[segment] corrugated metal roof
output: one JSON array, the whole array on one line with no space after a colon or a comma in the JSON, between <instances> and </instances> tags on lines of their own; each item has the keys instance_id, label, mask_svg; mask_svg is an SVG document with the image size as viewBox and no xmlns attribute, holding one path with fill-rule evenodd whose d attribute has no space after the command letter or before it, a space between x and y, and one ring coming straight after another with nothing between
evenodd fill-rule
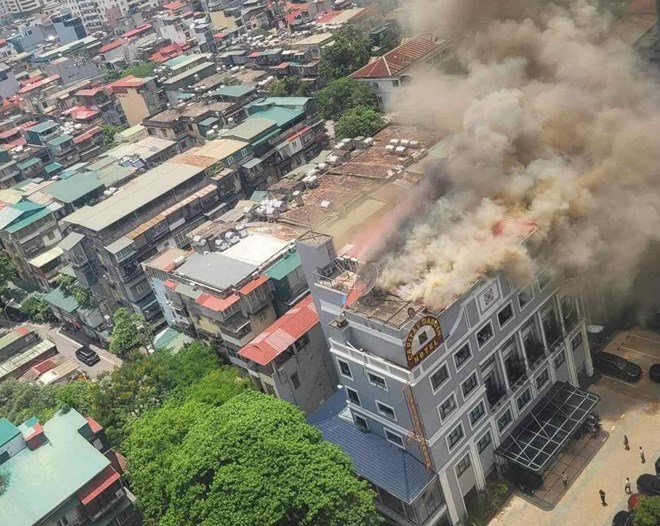
<instances>
[{"instance_id":1,"label":"corrugated metal roof","mask_svg":"<svg viewBox=\"0 0 660 526\"><path fill-rule=\"evenodd\" d=\"M301 266L301 261L298 253L295 250L294 252L281 259L265 271L269 278L277 280L281 280L293 272L293 271Z\"/></svg>"},{"instance_id":2,"label":"corrugated metal roof","mask_svg":"<svg viewBox=\"0 0 660 526\"><path fill-rule=\"evenodd\" d=\"M84 239L84 235L78 233L72 232L65 237L58 245L61 248L66 251L70 250L81 241Z\"/></svg>"},{"instance_id":3,"label":"corrugated metal roof","mask_svg":"<svg viewBox=\"0 0 660 526\"><path fill-rule=\"evenodd\" d=\"M40 210L39 210L6 227L6 231L10 233L15 233L52 213L50 209L44 207Z\"/></svg>"},{"instance_id":4,"label":"corrugated metal roof","mask_svg":"<svg viewBox=\"0 0 660 526\"><path fill-rule=\"evenodd\" d=\"M104 187L104 185L94 174L85 172L79 172L66 179L55 182L43 191L63 203L68 204L72 203Z\"/></svg>"}]
</instances>

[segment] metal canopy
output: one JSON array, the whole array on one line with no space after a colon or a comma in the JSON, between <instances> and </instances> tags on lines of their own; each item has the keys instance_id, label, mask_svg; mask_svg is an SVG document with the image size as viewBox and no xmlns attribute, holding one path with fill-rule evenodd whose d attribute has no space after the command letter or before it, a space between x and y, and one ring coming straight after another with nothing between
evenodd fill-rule
<instances>
[{"instance_id":1,"label":"metal canopy","mask_svg":"<svg viewBox=\"0 0 660 526\"><path fill-rule=\"evenodd\" d=\"M496 451L498 455L516 463L524 468L538 473L542 471L556 454L583 422L598 402L599 397L592 393L580 390L565 382L557 382L503 442Z\"/></svg>"}]
</instances>

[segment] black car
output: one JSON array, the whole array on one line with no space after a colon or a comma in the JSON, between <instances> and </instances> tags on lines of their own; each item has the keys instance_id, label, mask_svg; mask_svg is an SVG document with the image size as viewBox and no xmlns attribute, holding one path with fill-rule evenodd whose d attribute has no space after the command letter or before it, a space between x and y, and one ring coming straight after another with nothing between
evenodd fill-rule
<instances>
[{"instance_id":1,"label":"black car","mask_svg":"<svg viewBox=\"0 0 660 526\"><path fill-rule=\"evenodd\" d=\"M84 346L76 350L75 354L78 359L85 364L89 366L92 366L100 361L98 353L87 347Z\"/></svg>"},{"instance_id":2,"label":"black car","mask_svg":"<svg viewBox=\"0 0 660 526\"><path fill-rule=\"evenodd\" d=\"M640 366L621 357L607 352L601 352L594 356L593 361L594 367L602 373L608 375L615 377L628 382L636 382L641 378L642 370Z\"/></svg>"},{"instance_id":3,"label":"black car","mask_svg":"<svg viewBox=\"0 0 660 526\"><path fill-rule=\"evenodd\" d=\"M639 493L644 495L651 496L660 496L660 477L650 474L642 474L637 480L637 489Z\"/></svg>"},{"instance_id":4,"label":"black car","mask_svg":"<svg viewBox=\"0 0 660 526\"><path fill-rule=\"evenodd\" d=\"M612 522L612 526L630 526L632 523L632 514L627 511L619 511L614 517Z\"/></svg>"},{"instance_id":5,"label":"black car","mask_svg":"<svg viewBox=\"0 0 660 526\"><path fill-rule=\"evenodd\" d=\"M649 372L649 377L651 381L658 383L660 383L660 364L654 364L650 367Z\"/></svg>"}]
</instances>

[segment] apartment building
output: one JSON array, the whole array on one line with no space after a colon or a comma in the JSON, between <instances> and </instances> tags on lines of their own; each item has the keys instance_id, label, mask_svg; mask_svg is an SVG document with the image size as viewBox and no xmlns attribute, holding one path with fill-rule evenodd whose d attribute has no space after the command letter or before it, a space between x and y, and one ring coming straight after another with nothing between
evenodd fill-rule
<instances>
[{"instance_id":1,"label":"apartment building","mask_svg":"<svg viewBox=\"0 0 660 526\"><path fill-rule=\"evenodd\" d=\"M483 489L488 475L511 465L541 474L552 464L555 452L566 443L596 403L598 397L579 389L580 380L593 374L582 304L576 292L558 277L542 274L520 287L501 275L485 276L440 311L400 298L395 291L374 288L376 269L348 256L338 256L331 236L310 232L296 243L343 389L309 420L330 440L341 446L352 458L356 471L378 489L378 509L396 525L462 524L466 514L464 497L471 491ZM504 221L500 227L520 229L520 239L533 235L533 225ZM397 465L398 475L382 475Z\"/></svg>"},{"instance_id":2,"label":"apartment building","mask_svg":"<svg viewBox=\"0 0 660 526\"><path fill-rule=\"evenodd\" d=\"M33 61L49 75L53 76L58 75L62 82L66 84L83 79L101 77L101 72L96 61L93 60L102 44L100 40L92 36L88 36L83 38L33 56Z\"/></svg>"},{"instance_id":3,"label":"apartment building","mask_svg":"<svg viewBox=\"0 0 660 526\"><path fill-rule=\"evenodd\" d=\"M6 0L6 6L13 15L24 15L37 12L42 6L43 2L40 0Z\"/></svg>"},{"instance_id":4,"label":"apartment building","mask_svg":"<svg viewBox=\"0 0 660 526\"><path fill-rule=\"evenodd\" d=\"M187 163L180 155L150 170L125 185L97 204L80 208L62 220L70 232L61 244L81 286L89 287L100 302L99 306L104 314L111 315L118 306L124 306L142 315L156 326L164 321L156 299L139 264L167 247L185 247L190 244L185 234L206 220L205 213L219 206L221 197L217 184L209 178L206 167Z\"/></svg>"},{"instance_id":5,"label":"apartment building","mask_svg":"<svg viewBox=\"0 0 660 526\"><path fill-rule=\"evenodd\" d=\"M103 428L93 419L84 417L73 409L59 411L43 424L35 416L17 426L5 418L0 419L0 454L3 459L3 473L8 474L9 482L4 485L0 498L0 523L15 526L32 526L36 524L60 525L101 524L109 526L137 526L141 522L133 504L135 499L120 479L121 469L114 453L108 447Z\"/></svg>"},{"instance_id":6,"label":"apartment building","mask_svg":"<svg viewBox=\"0 0 660 526\"><path fill-rule=\"evenodd\" d=\"M42 340L38 334L32 329L25 326L20 326L5 334L0 340L0 381L10 378L18 378L29 369L33 366L57 354L57 350L55 344L49 340Z\"/></svg>"},{"instance_id":7,"label":"apartment building","mask_svg":"<svg viewBox=\"0 0 660 526\"><path fill-rule=\"evenodd\" d=\"M159 112L161 108L161 104L158 93L158 89L154 77L139 78L132 76L128 76L114 82L108 86L116 96L120 104L127 121L130 126L138 125L146 118Z\"/></svg>"}]
</instances>

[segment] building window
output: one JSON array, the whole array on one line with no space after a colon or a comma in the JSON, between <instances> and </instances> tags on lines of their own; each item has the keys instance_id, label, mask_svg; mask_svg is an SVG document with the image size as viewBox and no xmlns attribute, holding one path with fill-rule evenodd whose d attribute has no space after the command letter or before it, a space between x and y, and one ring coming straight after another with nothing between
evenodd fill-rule
<instances>
[{"instance_id":1,"label":"building window","mask_svg":"<svg viewBox=\"0 0 660 526\"><path fill-rule=\"evenodd\" d=\"M519 410L521 410L528 405L532 398L531 394L530 389L526 389L522 394L517 400L517 406Z\"/></svg>"},{"instance_id":2,"label":"building window","mask_svg":"<svg viewBox=\"0 0 660 526\"><path fill-rule=\"evenodd\" d=\"M468 379L463 382L462 386L461 386L464 398L467 398L472 391L478 386L478 381L477 376L475 371Z\"/></svg>"},{"instance_id":3,"label":"building window","mask_svg":"<svg viewBox=\"0 0 660 526\"><path fill-rule=\"evenodd\" d=\"M369 431L368 424L366 418L362 416L355 413L353 413L354 420L356 427L357 427L361 430L367 432Z\"/></svg>"},{"instance_id":4,"label":"building window","mask_svg":"<svg viewBox=\"0 0 660 526\"><path fill-rule=\"evenodd\" d=\"M445 420L456 408L455 394L454 396L453 392L449 397L438 406L438 410L440 415L441 420Z\"/></svg>"},{"instance_id":5,"label":"building window","mask_svg":"<svg viewBox=\"0 0 660 526\"><path fill-rule=\"evenodd\" d=\"M466 362L471 358L471 352L470 348L469 343L466 343L461 349L454 354L454 359L457 370Z\"/></svg>"},{"instance_id":6,"label":"building window","mask_svg":"<svg viewBox=\"0 0 660 526\"><path fill-rule=\"evenodd\" d=\"M361 405L359 397L358 392L353 389L346 387L347 397L349 401L355 405L359 406Z\"/></svg>"},{"instance_id":7,"label":"building window","mask_svg":"<svg viewBox=\"0 0 660 526\"><path fill-rule=\"evenodd\" d=\"M479 347L484 346L493 336L492 324L489 321L488 324L481 329L476 333L477 340Z\"/></svg>"},{"instance_id":8,"label":"building window","mask_svg":"<svg viewBox=\"0 0 660 526\"><path fill-rule=\"evenodd\" d=\"M469 413L469 419L472 426L474 426L478 421L482 419L485 414L485 407L482 401Z\"/></svg>"},{"instance_id":9,"label":"building window","mask_svg":"<svg viewBox=\"0 0 660 526\"><path fill-rule=\"evenodd\" d=\"M574 352L581 346L583 341L582 338L582 333L578 332L571 340L571 348L573 352Z\"/></svg>"},{"instance_id":10,"label":"building window","mask_svg":"<svg viewBox=\"0 0 660 526\"><path fill-rule=\"evenodd\" d=\"M348 363L348 362L343 361L338 359L337 362L338 363L341 375L352 380L353 380L352 372Z\"/></svg>"},{"instance_id":11,"label":"building window","mask_svg":"<svg viewBox=\"0 0 660 526\"><path fill-rule=\"evenodd\" d=\"M536 380L536 386L538 390L541 390L549 381L549 372L547 368L546 369L542 371L539 375Z\"/></svg>"},{"instance_id":12,"label":"building window","mask_svg":"<svg viewBox=\"0 0 660 526\"><path fill-rule=\"evenodd\" d=\"M539 290L543 290L550 282L551 281L551 277L546 273L541 273L537 278Z\"/></svg>"},{"instance_id":13,"label":"building window","mask_svg":"<svg viewBox=\"0 0 660 526\"><path fill-rule=\"evenodd\" d=\"M296 341L294 345L296 349L296 350L300 350L308 344L310 343L310 338L308 333L306 333ZM263 316L260 320L264 320L267 316L267 311L264 311Z\"/></svg>"},{"instance_id":14,"label":"building window","mask_svg":"<svg viewBox=\"0 0 660 526\"><path fill-rule=\"evenodd\" d=\"M464 433L462 424L459 424L449 433L448 438L448 445L450 450L454 448L460 441L464 437Z\"/></svg>"},{"instance_id":15,"label":"building window","mask_svg":"<svg viewBox=\"0 0 660 526\"><path fill-rule=\"evenodd\" d=\"M518 298L519 306L521 310L533 299L533 291L531 285L529 285L519 293Z\"/></svg>"},{"instance_id":16,"label":"building window","mask_svg":"<svg viewBox=\"0 0 660 526\"><path fill-rule=\"evenodd\" d=\"M392 420L396 421L396 417L395 412L393 408L382 403L378 401L376 401L376 405L379 413L388 418Z\"/></svg>"},{"instance_id":17,"label":"building window","mask_svg":"<svg viewBox=\"0 0 660 526\"><path fill-rule=\"evenodd\" d=\"M384 390L387 390L387 385L385 379L381 377L370 372L367 373L367 374L369 382L370 383Z\"/></svg>"},{"instance_id":18,"label":"building window","mask_svg":"<svg viewBox=\"0 0 660 526\"><path fill-rule=\"evenodd\" d=\"M503 308L503 309L499 311L497 315L499 324L500 327L504 327L513 317L513 311L512 304L510 303Z\"/></svg>"},{"instance_id":19,"label":"building window","mask_svg":"<svg viewBox=\"0 0 660 526\"><path fill-rule=\"evenodd\" d=\"M456 471L457 477L460 477L471 465L470 456L468 452L457 464L456 467Z\"/></svg>"},{"instance_id":20,"label":"building window","mask_svg":"<svg viewBox=\"0 0 660 526\"><path fill-rule=\"evenodd\" d=\"M501 432L512 422L512 415L510 409L507 409L507 410L497 421L498 430Z\"/></svg>"},{"instance_id":21,"label":"building window","mask_svg":"<svg viewBox=\"0 0 660 526\"><path fill-rule=\"evenodd\" d=\"M143 283L139 283L135 288L135 293L142 293L145 289L145 287Z\"/></svg>"},{"instance_id":22,"label":"building window","mask_svg":"<svg viewBox=\"0 0 660 526\"><path fill-rule=\"evenodd\" d=\"M492 439L490 431L489 430L477 443L477 449L480 454L492 443Z\"/></svg>"},{"instance_id":23,"label":"building window","mask_svg":"<svg viewBox=\"0 0 660 526\"><path fill-rule=\"evenodd\" d=\"M430 379L432 387L434 394L438 391L441 386L449 379L449 375L448 370L446 363L438 368L431 376Z\"/></svg>"},{"instance_id":24,"label":"building window","mask_svg":"<svg viewBox=\"0 0 660 526\"><path fill-rule=\"evenodd\" d=\"M298 373L296 372L291 375L291 381L294 388L294 389L298 389L300 386L301 385L299 379Z\"/></svg>"},{"instance_id":25,"label":"building window","mask_svg":"<svg viewBox=\"0 0 660 526\"><path fill-rule=\"evenodd\" d=\"M387 429L384 429L384 433L387 440L401 448L404 448L403 440L401 436Z\"/></svg>"},{"instance_id":26,"label":"building window","mask_svg":"<svg viewBox=\"0 0 660 526\"><path fill-rule=\"evenodd\" d=\"M554 362L555 369L559 368L565 361L566 358L563 350L555 357Z\"/></svg>"}]
</instances>

